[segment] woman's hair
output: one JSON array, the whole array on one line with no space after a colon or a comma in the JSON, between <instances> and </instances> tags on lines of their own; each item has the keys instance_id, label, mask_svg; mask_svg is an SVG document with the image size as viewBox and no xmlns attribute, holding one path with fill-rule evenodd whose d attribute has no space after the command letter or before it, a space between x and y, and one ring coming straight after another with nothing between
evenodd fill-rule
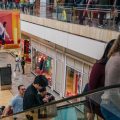
<instances>
[{"instance_id":1,"label":"woman's hair","mask_svg":"<svg viewBox=\"0 0 120 120\"><path fill-rule=\"evenodd\" d=\"M120 35L118 35L118 37L112 47L109 53L108 54L108 58L109 58L117 52L120 52Z\"/></svg>"},{"instance_id":2,"label":"woman's hair","mask_svg":"<svg viewBox=\"0 0 120 120\"><path fill-rule=\"evenodd\" d=\"M100 63L105 65L107 63L108 59L108 54L115 40L116 39L111 39L113 40L109 41L105 49L104 53L102 57L99 61Z\"/></svg>"}]
</instances>

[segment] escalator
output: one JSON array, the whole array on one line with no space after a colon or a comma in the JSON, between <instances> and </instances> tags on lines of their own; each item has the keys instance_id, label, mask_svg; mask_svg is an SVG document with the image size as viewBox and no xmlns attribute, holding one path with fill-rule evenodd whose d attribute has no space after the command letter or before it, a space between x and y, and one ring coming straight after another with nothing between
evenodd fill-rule
<instances>
[{"instance_id":1,"label":"escalator","mask_svg":"<svg viewBox=\"0 0 120 120\"><path fill-rule=\"evenodd\" d=\"M2 120L87 120L88 107L94 114L94 111L92 111L92 107L93 103L99 106L100 106L101 103L102 108L102 112L106 114L106 110L108 112L113 116L111 118L114 116L118 119L115 120L120 120L120 83L119 85L115 85L102 88L92 91L84 93L79 95L66 98L60 100L45 104L45 105L33 108L16 114L2 118ZM96 114L94 117L94 120L97 120ZM112 120L114 120L113 119L109 119ZM116 109L117 111L114 110Z\"/></svg>"}]
</instances>

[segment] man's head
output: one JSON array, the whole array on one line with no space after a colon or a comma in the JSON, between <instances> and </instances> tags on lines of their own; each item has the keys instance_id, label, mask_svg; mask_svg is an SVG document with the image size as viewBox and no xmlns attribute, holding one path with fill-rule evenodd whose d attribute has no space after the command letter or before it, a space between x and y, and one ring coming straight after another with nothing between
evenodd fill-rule
<instances>
[{"instance_id":1,"label":"man's head","mask_svg":"<svg viewBox=\"0 0 120 120\"><path fill-rule=\"evenodd\" d=\"M24 95L25 91L26 90L24 85L19 85L18 88L19 93L22 97Z\"/></svg>"},{"instance_id":2,"label":"man's head","mask_svg":"<svg viewBox=\"0 0 120 120\"><path fill-rule=\"evenodd\" d=\"M36 75L34 82L33 81L33 86L38 90L39 90L46 87L47 85L48 87L48 82L47 78L43 75L38 75L37 77Z\"/></svg>"}]
</instances>

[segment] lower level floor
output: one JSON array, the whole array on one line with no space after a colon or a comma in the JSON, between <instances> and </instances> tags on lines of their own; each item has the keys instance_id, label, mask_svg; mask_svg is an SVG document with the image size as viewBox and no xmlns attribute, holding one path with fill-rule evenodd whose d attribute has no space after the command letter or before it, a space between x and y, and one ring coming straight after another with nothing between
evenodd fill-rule
<instances>
[{"instance_id":1,"label":"lower level floor","mask_svg":"<svg viewBox=\"0 0 120 120\"><path fill-rule=\"evenodd\" d=\"M10 102L10 101L14 95L15 96L18 92L18 91L17 87L22 84L23 85L27 88L30 84L32 84L33 81L35 77L36 76L32 74L29 68L30 68L31 64L27 64L26 62L25 69L25 73L23 76L22 71L20 67L20 72L16 70L16 72L14 71L15 67L15 57L12 55L17 54L18 54L19 50L18 51L14 50L12 51L14 52L3 51L5 52L0 52L0 67L5 67L8 65L6 64L11 64L12 70L12 83L11 88L10 88L6 90L2 90L0 86L0 106L7 106ZM48 87L48 89L47 87L48 91L54 95L56 99L60 99L60 97ZM13 54L10 53L15 53Z\"/></svg>"}]
</instances>

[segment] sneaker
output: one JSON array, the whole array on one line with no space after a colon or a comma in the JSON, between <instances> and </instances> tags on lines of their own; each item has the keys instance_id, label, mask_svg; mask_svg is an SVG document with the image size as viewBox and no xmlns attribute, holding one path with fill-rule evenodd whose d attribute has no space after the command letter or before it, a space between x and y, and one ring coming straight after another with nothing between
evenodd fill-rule
<instances>
[{"instance_id":1,"label":"sneaker","mask_svg":"<svg viewBox=\"0 0 120 120\"><path fill-rule=\"evenodd\" d=\"M102 25L97 26L100 28L101 28L105 27Z\"/></svg>"}]
</instances>

